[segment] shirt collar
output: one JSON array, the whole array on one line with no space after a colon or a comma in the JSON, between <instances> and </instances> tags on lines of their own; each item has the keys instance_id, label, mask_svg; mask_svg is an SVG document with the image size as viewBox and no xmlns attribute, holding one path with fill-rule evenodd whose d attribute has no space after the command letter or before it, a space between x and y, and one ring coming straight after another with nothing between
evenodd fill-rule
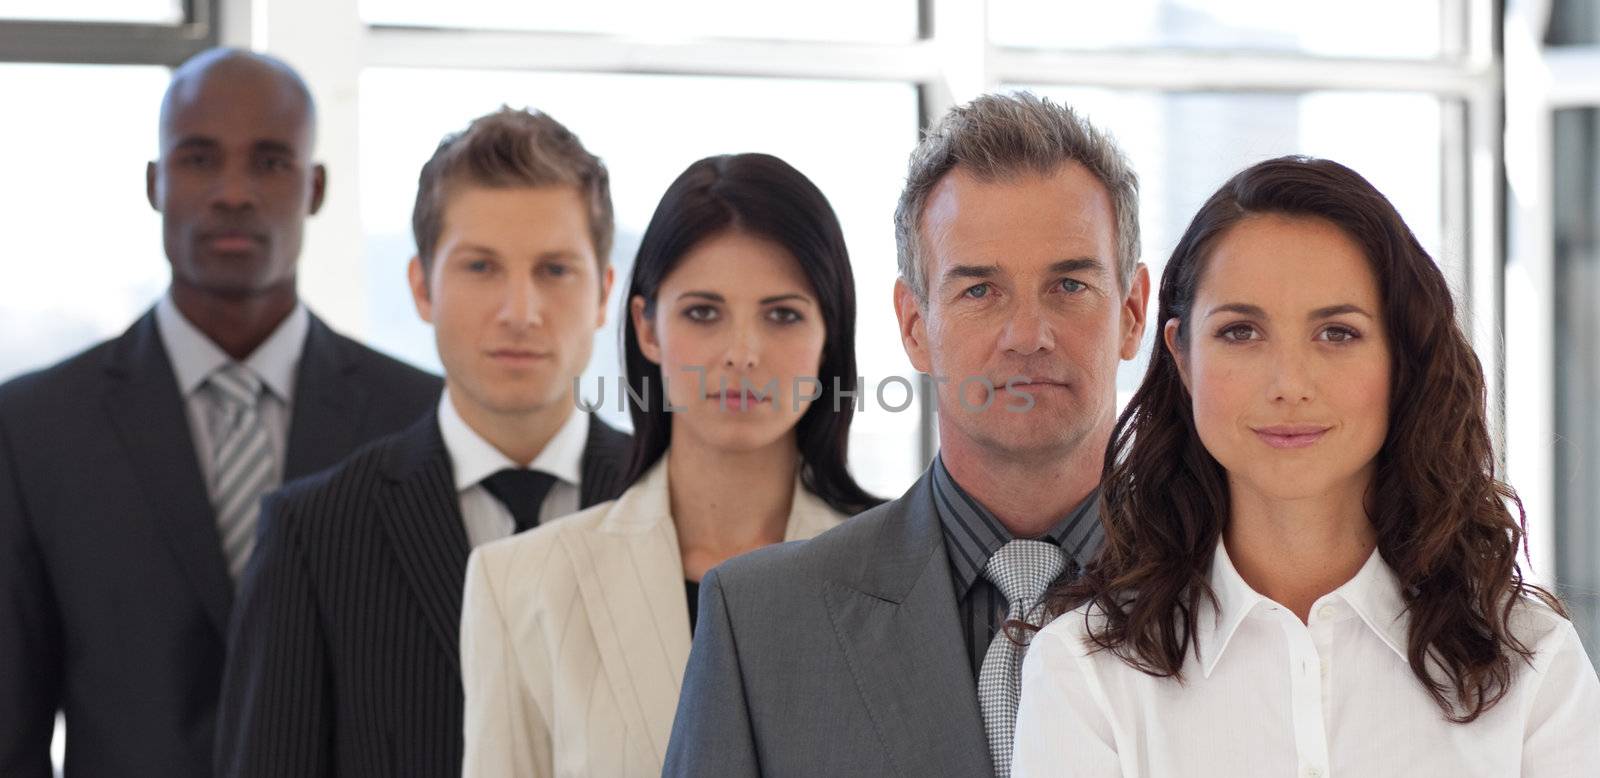
<instances>
[{"instance_id":1,"label":"shirt collar","mask_svg":"<svg viewBox=\"0 0 1600 778\"><path fill-rule=\"evenodd\" d=\"M169 292L156 305L157 329L171 361L180 390L187 397L196 391L212 373L233 360L179 311ZM261 380L266 388L286 403L291 402L297 368L309 330L309 313L303 304L297 303L291 313L243 362Z\"/></svg>"},{"instance_id":2,"label":"shirt collar","mask_svg":"<svg viewBox=\"0 0 1600 778\"><path fill-rule=\"evenodd\" d=\"M519 466L496 448L468 425L456 409L447 388L441 395L438 412L441 435L452 463L455 486L458 492L471 488L501 469L514 469ZM587 441L590 419L587 413L574 410L556 433L530 464L528 469L549 473L561 481L574 486L578 486L582 455Z\"/></svg>"},{"instance_id":3,"label":"shirt collar","mask_svg":"<svg viewBox=\"0 0 1600 778\"><path fill-rule=\"evenodd\" d=\"M1347 604L1373 633L1403 660L1408 660L1409 622L1398 579L1377 551L1373 551L1363 566L1354 577L1332 592L1318 599L1311 609L1313 623L1320 618L1319 611L1328 603L1338 601ZM1242 622L1259 608L1284 608L1256 591L1240 576L1223 543L1219 541L1213 555L1209 577L1210 586L1217 599L1217 609L1203 609L1198 620L1195 650L1205 676L1209 678Z\"/></svg>"},{"instance_id":4,"label":"shirt collar","mask_svg":"<svg viewBox=\"0 0 1600 778\"><path fill-rule=\"evenodd\" d=\"M943 464L942 457L936 457L932 469L933 501L940 520L958 597L963 596L980 576L990 557L1014 537L995 516L959 486ZM1092 492L1039 540L1060 545L1071 565L1080 570L1098 549L1103 537L1098 517L1098 490Z\"/></svg>"}]
</instances>

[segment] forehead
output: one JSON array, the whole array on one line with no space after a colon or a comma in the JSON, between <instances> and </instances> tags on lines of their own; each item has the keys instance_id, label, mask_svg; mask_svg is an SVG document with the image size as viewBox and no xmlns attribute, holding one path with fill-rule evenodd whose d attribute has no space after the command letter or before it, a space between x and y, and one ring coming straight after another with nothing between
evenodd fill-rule
<instances>
[{"instance_id":1,"label":"forehead","mask_svg":"<svg viewBox=\"0 0 1600 778\"><path fill-rule=\"evenodd\" d=\"M161 143L164 150L186 140L197 138L210 140L226 145L249 145L266 140L309 152L313 135L311 115L305 95L284 77L269 70L240 63L219 65L210 70L185 76L171 87L163 106L161 121Z\"/></svg>"},{"instance_id":2,"label":"forehead","mask_svg":"<svg viewBox=\"0 0 1600 778\"><path fill-rule=\"evenodd\" d=\"M1249 215L1222 234L1207 258L1195 296L1215 302L1248 302L1267 309L1312 308L1333 304L1356 303L1375 313L1380 296L1377 278L1363 248L1343 230L1325 219L1274 214Z\"/></svg>"},{"instance_id":3,"label":"forehead","mask_svg":"<svg viewBox=\"0 0 1600 778\"><path fill-rule=\"evenodd\" d=\"M779 242L740 230L725 230L702 240L689 249L662 282L663 290L687 291L692 290L716 291L727 296L747 296L761 297L783 293L803 292L810 293L811 284L797 258Z\"/></svg>"},{"instance_id":4,"label":"forehead","mask_svg":"<svg viewBox=\"0 0 1600 778\"><path fill-rule=\"evenodd\" d=\"M936 184L924 209L923 238L933 265L930 271L949 264L997 264L1003 268L1034 264L1045 265L1069 258L1094 257L1110 263L1114 257L1115 221L1111 198L1105 186L1081 164L1068 163L1047 174L1025 172L1000 180L982 180L958 166Z\"/></svg>"},{"instance_id":5,"label":"forehead","mask_svg":"<svg viewBox=\"0 0 1600 778\"><path fill-rule=\"evenodd\" d=\"M448 183L445 188L441 238L444 243L460 239L486 241L495 240L543 242L553 240L587 240L587 211L578 187L562 184L532 187L494 187L462 182Z\"/></svg>"}]
</instances>

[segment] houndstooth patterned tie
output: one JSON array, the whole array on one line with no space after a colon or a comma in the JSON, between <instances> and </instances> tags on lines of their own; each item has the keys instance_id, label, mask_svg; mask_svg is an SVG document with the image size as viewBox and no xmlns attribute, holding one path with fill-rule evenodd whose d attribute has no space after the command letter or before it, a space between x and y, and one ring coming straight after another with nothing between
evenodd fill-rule
<instances>
[{"instance_id":1,"label":"houndstooth patterned tie","mask_svg":"<svg viewBox=\"0 0 1600 778\"><path fill-rule=\"evenodd\" d=\"M993 638L984 657L978 681L978 696L997 778L1008 778L1010 774L1014 730L1020 695L1020 673L1025 646L1017 645L1003 628ZM1007 620L1021 620L1041 625L1031 620L1043 616L1038 604L1044 592L1065 568L1065 555L1059 546L1047 542L1028 540L1013 540L1001 547L988 561L981 575L1002 592L1009 604ZM1018 634L1018 638L1027 640L1032 634Z\"/></svg>"},{"instance_id":2,"label":"houndstooth patterned tie","mask_svg":"<svg viewBox=\"0 0 1600 778\"><path fill-rule=\"evenodd\" d=\"M206 385L221 411L221 423L213 432L213 483L212 498L217 524L230 574L237 582L254 547L260 497L272 486L274 460L269 437L257 410L263 383L250 369L239 363L228 363L207 377Z\"/></svg>"}]
</instances>

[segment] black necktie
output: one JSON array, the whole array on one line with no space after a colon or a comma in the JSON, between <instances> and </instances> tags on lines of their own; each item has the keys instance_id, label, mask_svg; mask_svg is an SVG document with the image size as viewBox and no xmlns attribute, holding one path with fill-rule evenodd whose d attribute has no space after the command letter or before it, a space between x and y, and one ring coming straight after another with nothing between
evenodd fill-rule
<instances>
[{"instance_id":1,"label":"black necktie","mask_svg":"<svg viewBox=\"0 0 1600 778\"><path fill-rule=\"evenodd\" d=\"M486 489L506 506L513 516L516 533L538 526L540 510L545 498L557 480L556 476L540 471L507 468L498 471L481 482Z\"/></svg>"}]
</instances>

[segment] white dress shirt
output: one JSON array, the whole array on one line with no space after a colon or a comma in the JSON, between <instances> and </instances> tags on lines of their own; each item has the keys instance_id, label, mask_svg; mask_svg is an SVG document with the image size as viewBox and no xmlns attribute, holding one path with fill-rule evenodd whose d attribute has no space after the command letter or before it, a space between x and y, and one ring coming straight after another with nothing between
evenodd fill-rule
<instances>
[{"instance_id":1,"label":"white dress shirt","mask_svg":"<svg viewBox=\"0 0 1600 778\"><path fill-rule=\"evenodd\" d=\"M192 439L209 494L215 495L213 451L216 434L225 425L226 409L220 406L209 392L200 391L210 374L234 360L178 311L169 293L158 302L155 309L157 329L172 365L177 384L185 405ZM293 311L243 362L263 383L265 389L259 401L258 416L267 432L272 458L271 484L282 483L296 376L309 329L309 313L303 304L297 304Z\"/></svg>"},{"instance_id":2,"label":"white dress shirt","mask_svg":"<svg viewBox=\"0 0 1600 778\"><path fill-rule=\"evenodd\" d=\"M511 536L515 529L515 521L509 509L481 485L482 481L500 470L519 467L468 425L458 412L447 389L442 393L438 413L441 434L453 468L454 483L458 492L462 517L469 543L475 548L483 543ZM578 511L579 506L579 483L582 459L589 432L589 415L574 408L565 422L527 468L557 477L540 509L540 524Z\"/></svg>"},{"instance_id":3,"label":"white dress shirt","mask_svg":"<svg viewBox=\"0 0 1600 778\"><path fill-rule=\"evenodd\" d=\"M1408 621L1396 576L1375 552L1354 578L1313 605L1308 623L1245 584L1220 543L1209 576L1221 608L1203 605L1198 621L1198 651L1185 662L1182 682L1145 675L1109 652L1085 648L1085 609L1060 616L1034 638L1026 656L1013 776L1140 776L1296 776L1300 778L1449 777L1591 778L1600 774L1600 683L1572 625L1541 604L1524 600L1513 613L1513 633L1534 652L1530 663L1514 658L1511 687L1501 701L1471 724L1450 723L1414 675L1406 659Z\"/></svg>"}]
</instances>

